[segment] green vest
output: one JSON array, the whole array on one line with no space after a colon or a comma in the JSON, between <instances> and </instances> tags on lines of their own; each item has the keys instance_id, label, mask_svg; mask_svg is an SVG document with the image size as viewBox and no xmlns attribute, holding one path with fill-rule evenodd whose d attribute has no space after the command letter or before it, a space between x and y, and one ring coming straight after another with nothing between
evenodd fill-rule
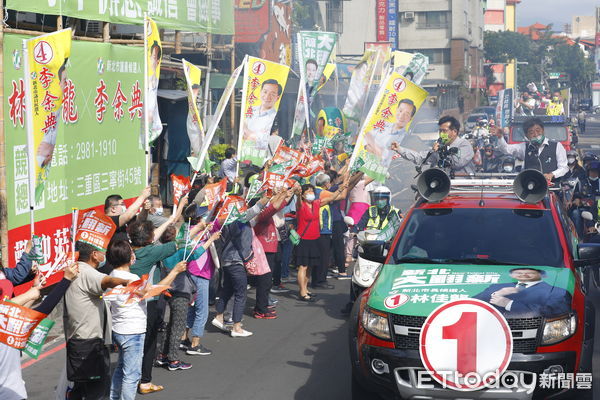
<instances>
[{"instance_id":1,"label":"green vest","mask_svg":"<svg viewBox=\"0 0 600 400\"><path fill-rule=\"evenodd\" d=\"M398 209L390 205L390 209L384 220L382 222L381 220L376 206L370 206L368 210L369 215L369 219L366 226L366 230L372 229L376 229L380 230L384 228L388 223L388 218L391 213L394 212L398 213Z\"/></svg>"}]
</instances>

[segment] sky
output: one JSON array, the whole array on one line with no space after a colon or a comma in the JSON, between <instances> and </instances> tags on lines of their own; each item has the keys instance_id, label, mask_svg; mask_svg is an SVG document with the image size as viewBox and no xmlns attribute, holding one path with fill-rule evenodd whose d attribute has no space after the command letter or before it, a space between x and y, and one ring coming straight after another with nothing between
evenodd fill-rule
<instances>
[{"instance_id":1,"label":"sky","mask_svg":"<svg viewBox=\"0 0 600 400\"><path fill-rule=\"evenodd\" d=\"M572 24L572 16L577 15L595 15L595 7L600 5L600 0L523 0L517 6L517 26L528 26L538 22L545 24L553 23L555 31L562 31L566 23Z\"/></svg>"}]
</instances>

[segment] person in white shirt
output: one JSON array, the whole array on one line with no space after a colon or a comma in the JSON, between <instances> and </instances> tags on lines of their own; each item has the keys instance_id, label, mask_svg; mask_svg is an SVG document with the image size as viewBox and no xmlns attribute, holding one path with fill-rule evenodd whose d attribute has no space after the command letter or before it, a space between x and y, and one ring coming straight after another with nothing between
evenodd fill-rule
<instances>
[{"instance_id":1,"label":"person in white shirt","mask_svg":"<svg viewBox=\"0 0 600 400\"><path fill-rule=\"evenodd\" d=\"M497 149L504 154L509 154L520 160L524 160L524 169L536 169L543 173L547 180L551 180L563 177L569 171L567 159L566 151L560 142L551 141L546 138L544 134L544 123L538 118L530 118L523 123L523 129L528 142L512 144L507 144L501 129L495 128L491 131L498 136Z\"/></svg>"},{"instance_id":2,"label":"person in white shirt","mask_svg":"<svg viewBox=\"0 0 600 400\"><path fill-rule=\"evenodd\" d=\"M118 346L119 354L117 365L113 374L110 393L110 400L134 400L141 376L147 313L146 300L132 302L128 301L130 297L130 293L125 294L110 294L103 296L110 304L112 319L112 332L113 342ZM128 242L124 240L118 240L110 243L106 257L111 264L116 266L109 276L122 279L130 282L140 280L139 276L130 272L129 267L135 263L136 258L133 250ZM157 285L170 285L179 273L185 271L187 265L184 260L175 266L164 279L160 281ZM148 388L140 388L141 391L148 390ZM157 391L155 387L150 391Z\"/></svg>"}]
</instances>

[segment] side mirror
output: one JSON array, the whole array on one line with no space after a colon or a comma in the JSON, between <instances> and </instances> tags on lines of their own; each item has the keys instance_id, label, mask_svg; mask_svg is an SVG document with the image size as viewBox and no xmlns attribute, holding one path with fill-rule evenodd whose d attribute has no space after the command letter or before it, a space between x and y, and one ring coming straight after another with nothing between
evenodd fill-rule
<instances>
[{"instance_id":1,"label":"side mirror","mask_svg":"<svg viewBox=\"0 0 600 400\"><path fill-rule=\"evenodd\" d=\"M593 214L591 212L587 211L583 211L581 214L582 218L585 220L589 221L593 221Z\"/></svg>"},{"instance_id":2,"label":"side mirror","mask_svg":"<svg viewBox=\"0 0 600 400\"><path fill-rule=\"evenodd\" d=\"M578 246L578 258L575 264L579 267L600 264L600 243L580 243Z\"/></svg>"}]
</instances>

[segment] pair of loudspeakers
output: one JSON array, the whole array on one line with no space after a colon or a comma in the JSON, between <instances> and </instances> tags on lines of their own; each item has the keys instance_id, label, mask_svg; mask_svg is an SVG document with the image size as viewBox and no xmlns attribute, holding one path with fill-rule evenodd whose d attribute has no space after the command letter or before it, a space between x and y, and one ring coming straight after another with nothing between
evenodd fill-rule
<instances>
[{"instance_id":1,"label":"pair of loudspeakers","mask_svg":"<svg viewBox=\"0 0 600 400\"><path fill-rule=\"evenodd\" d=\"M518 198L525 203L534 204L540 201L547 195L548 189L548 184L546 179L542 173L536 170L528 169L518 174L513 183L513 191ZM444 199L448 194L451 188L451 182L450 178L443 170L436 168L432 168L423 172L419 177L417 181L417 190L420 196L431 202L438 202Z\"/></svg>"}]
</instances>

